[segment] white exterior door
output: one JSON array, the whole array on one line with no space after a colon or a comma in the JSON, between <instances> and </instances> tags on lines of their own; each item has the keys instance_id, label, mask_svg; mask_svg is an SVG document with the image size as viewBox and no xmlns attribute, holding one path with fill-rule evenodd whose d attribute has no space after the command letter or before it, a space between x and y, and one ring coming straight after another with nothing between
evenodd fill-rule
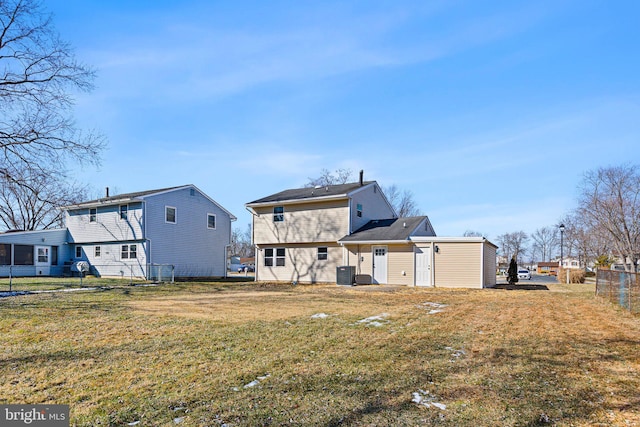
<instances>
[{"instance_id":1,"label":"white exterior door","mask_svg":"<svg viewBox=\"0 0 640 427\"><path fill-rule=\"evenodd\" d=\"M431 281L431 248L429 247L424 248L416 247L415 250L415 286L432 286Z\"/></svg>"},{"instance_id":2,"label":"white exterior door","mask_svg":"<svg viewBox=\"0 0 640 427\"><path fill-rule=\"evenodd\" d=\"M35 253L36 259L35 258L36 275L49 275L51 262L50 255L50 247L46 246L35 246Z\"/></svg>"},{"instance_id":3,"label":"white exterior door","mask_svg":"<svg viewBox=\"0 0 640 427\"><path fill-rule=\"evenodd\" d=\"M373 256L373 282L376 284L387 284L387 246L372 246Z\"/></svg>"}]
</instances>

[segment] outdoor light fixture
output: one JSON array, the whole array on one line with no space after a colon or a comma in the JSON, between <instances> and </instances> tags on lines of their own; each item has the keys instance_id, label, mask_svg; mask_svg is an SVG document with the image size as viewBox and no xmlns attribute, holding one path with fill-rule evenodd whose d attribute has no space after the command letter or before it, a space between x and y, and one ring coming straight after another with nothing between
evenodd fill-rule
<instances>
[{"instance_id":1,"label":"outdoor light fixture","mask_svg":"<svg viewBox=\"0 0 640 427\"><path fill-rule=\"evenodd\" d=\"M436 245L434 245L434 250L437 254L439 251L439 247Z\"/></svg>"},{"instance_id":2,"label":"outdoor light fixture","mask_svg":"<svg viewBox=\"0 0 640 427\"><path fill-rule=\"evenodd\" d=\"M560 251L561 249L560 260L560 267L564 266L563 265L563 234L565 230L565 225L560 223L559 228L561 235L561 246Z\"/></svg>"}]
</instances>

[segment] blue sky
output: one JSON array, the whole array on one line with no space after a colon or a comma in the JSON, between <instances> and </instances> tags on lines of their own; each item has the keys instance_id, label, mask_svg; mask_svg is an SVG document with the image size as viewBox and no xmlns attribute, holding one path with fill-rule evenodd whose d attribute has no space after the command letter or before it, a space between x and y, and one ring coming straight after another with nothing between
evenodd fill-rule
<instances>
[{"instance_id":1,"label":"blue sky","mask_svg":"<svg viewBox=\"0 0 640 427\"><path fill-rule=\"evenodd\" d=\"M77 95L77 124L82 128L96 128L106 135L109 145L100 168L77 168L76 179L90 184L98 195L107 186L120 193L193 183L238 217L237 226L244 229L251 219L243 204L284 189L299 187L326 169L348 168L365 171L365 179L410 190L440 236L462 235L465 230L479 230L493 240L502 233L552 226L575 205L576 188L586 170L627 162L638 163L640 132L640 2L572 0L536 1L269 1L136 1L46 0L45 5L54 15L54 22L63 39L70 41L80 60L97 68L96 90Z\"/></svg>"}]
</instances>

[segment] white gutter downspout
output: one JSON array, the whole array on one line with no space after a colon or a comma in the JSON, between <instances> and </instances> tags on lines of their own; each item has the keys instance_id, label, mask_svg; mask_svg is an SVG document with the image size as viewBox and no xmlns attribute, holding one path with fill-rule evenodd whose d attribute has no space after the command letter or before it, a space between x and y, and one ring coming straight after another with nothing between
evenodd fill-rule
<instances>
[{"instance_id":1,"label":"white gutter downspout","mask_svg":"<svg viewBox=\"0 0 640 427\"><path fill-rule=\"evenodd\" d=\"M251 242L254 248L254 281L258 282L259 278L259 250L258 245L255 244L255 218L257 215L254 209L249 207L245 206L245 209L252 215L251 232Z\"/></svg>"},{"instance_id":2,"label":"white gutter downspout","mask_svg":"<svg viewBox=\"0 0 640 427\"><path fill-rule=\"evenodd\" d=\"M484 251L485 247L484 240L481 244L481 249L480 268L480 272L481 288L482 290L485 286L485 281L484 260Z\"/></svg>"}]
</instances>

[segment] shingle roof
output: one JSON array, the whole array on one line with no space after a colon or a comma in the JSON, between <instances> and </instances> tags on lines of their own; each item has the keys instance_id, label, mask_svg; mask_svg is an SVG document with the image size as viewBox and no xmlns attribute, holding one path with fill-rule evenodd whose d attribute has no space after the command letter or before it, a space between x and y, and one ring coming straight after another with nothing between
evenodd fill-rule
<instances>
[{"instance_id":1,"label":"shingle roof","mask_svg":"<svg viewBox=\"0 0 640 427\"><path fill-rule=\"evenodd\" d=\"M81 202L77 205L93 204L98 203L107 203L111 201L124 200L128 200L146 196L149 195L169 191L180 188L187 187L189 185L185 185L181 186L178 186L159 189L127 193L110 196L88 201Z\"/></svg>"},{"instance_id":2,"label":"shingle roof","mask_svg":"<svg viewBox=\"0 0 640 427\"><path fill-rule=\"evenodd\" d=\"M425 216L417 216L415 217L396 218L390 219L372 220L350 235L343 237L339 242L374 241L399 241L408 240L418 227L427 217Z\"/></svg>"},{"instance_id":3,"label":"shingle roof","mask_svg":"<svg viewBox=\"0 0 640 427\"><path fill-rule=\"evenodd\" d=\"M375 183L375 181L365 181L361 186L359 182L353 183L316 187L311 187L285 190L248 203L247 206L265 203L275 203L280 202L300 200L339 196L346 196L351 192L359 188Z\"/></svg>"}]
</instances>

